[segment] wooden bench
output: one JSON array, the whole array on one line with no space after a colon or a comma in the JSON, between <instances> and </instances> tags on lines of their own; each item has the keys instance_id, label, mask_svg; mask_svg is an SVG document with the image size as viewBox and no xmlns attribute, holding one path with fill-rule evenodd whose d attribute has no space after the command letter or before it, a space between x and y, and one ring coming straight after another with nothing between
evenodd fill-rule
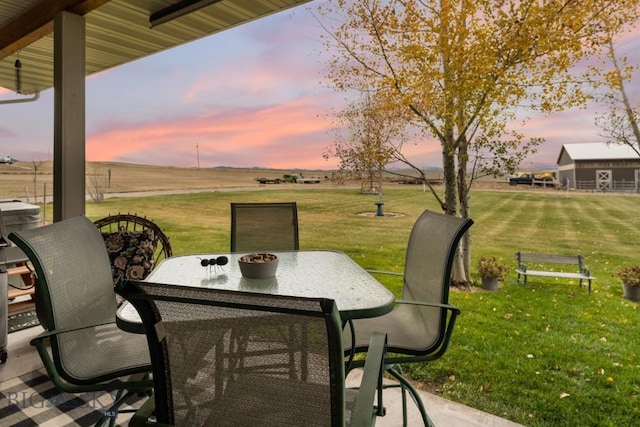
<instances>
[{"instance_id":1,"label":"wooden bench","mask_svg":"<svg viewBox=\"0 0 640 427\"><path fill-rule=\"evenodd\" d=\"M518 264L517 272L517 282L520 283L522 275L523 286L526 286L527 280L527 276L534 276L553 277L573 279L578 279L581 288L583 280L588 281L588 290L591 294L591 282L596 279L591 276L584 263L584 259L582 255L564 255L516 252L516 260ZM577 272L571 272L555 271L551 268L544 270L535 270L528 268L527 263L542 264L571 265L577 266Z\"/></svg>"}]
</instances>

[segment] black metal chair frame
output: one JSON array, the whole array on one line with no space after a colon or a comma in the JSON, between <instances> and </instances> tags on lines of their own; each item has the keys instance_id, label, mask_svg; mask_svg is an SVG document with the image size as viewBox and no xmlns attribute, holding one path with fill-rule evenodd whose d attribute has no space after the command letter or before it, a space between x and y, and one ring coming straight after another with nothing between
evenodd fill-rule
<instances>
[{"instance_id":1,"label":"black metal chair frame","mask_svg":"<svg viewBox=\"0 0 640 427\"><path fill-rule=\"evenodd\" d=\"M171 257L173 253L169 238L156 223L144 217L139 216L135 214L125 214L120 213L105 217L98 220L94 221L95 226L103 233L113 233L123 231L141 231L149 229L154 231L156 249L154 253L154 263L156 264L163 259Z\"/></svg>"}]
</instances>

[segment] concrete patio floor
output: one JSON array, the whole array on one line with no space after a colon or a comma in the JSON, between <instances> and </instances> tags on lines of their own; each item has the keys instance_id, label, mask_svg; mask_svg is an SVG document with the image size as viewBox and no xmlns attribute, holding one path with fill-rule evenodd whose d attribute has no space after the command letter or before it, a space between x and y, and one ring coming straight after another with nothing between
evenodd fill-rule
<instances>
[{"instance_id":1,"label":"concrete patio floor","mask_svg":"<svg viewBox=\"0 0 640 427\"><path fill-rule=\"evenodd\" d=\"M520 425L493 415L450 401L429 393L421 391L422 400L430 417L436 426L451 427L516 427ZM29 345L29 341L43 330L38 326L9 334L8 339L8 359L6 363L0 366L0 382L5 381L42 368L42 364L34 348ZM387 412L386 416L378 418L376 425L382 427L402 426L402 408L400 390L394 388L385 390L384 402ZM409 426L419 426L423 425L416 405L409 399L408 404ZM353 371L347 379L347 385L357 385L359 381L360 371ZM121 415L118 419L118 425L127 425L129 416ZM0 426L3 422L0 418Z\"/></svg>"},{"instance_id":2,"label":"concrete patio floor","mask_svg":"<svg viewBox=\"0 0 640 427\"><path fill-rule=\"evenodd\" d=\"M427 412L433 423L438 427L517 427L522 425L501 418L440 397L431 393L419 390L420 395ZM402 408L401 393L399 388L385 389L383 402L386 409L386 416L377 418L376 427L393 427L402 426ZM407 396L408 420L408 426L423 426L422 419L415 403ZM353 371L347 379L347 385L358 385L361 371Z\"/></svg>"}]
</instances>

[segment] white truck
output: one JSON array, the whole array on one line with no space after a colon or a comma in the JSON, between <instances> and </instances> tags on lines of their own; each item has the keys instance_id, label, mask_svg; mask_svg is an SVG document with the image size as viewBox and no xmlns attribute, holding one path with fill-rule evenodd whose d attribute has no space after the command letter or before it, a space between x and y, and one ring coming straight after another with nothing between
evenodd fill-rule
<instances>
[{"instance_id":1,"label":"white truck","mask_svg":"<svg viewBox=\"0 0 640 427\"><path fill-rule=\"evenodd\" d=\"M4 155L4 156L0 158L0 163L12 164L13 162L12 156L8 154L9 155Z\"/></svg>"},{"instance_id":2,"label":"white truck","mask_svg":"<svg viewBox=\"0 0 640 427\"><path fill-rule=\"evenodd\" d=\"M319 184L320 182L320 178L309 178L297 177L296 180L297 183L310 184Z\"/></svg>"},{"instance_id":3,"label":"white truck","mask_svg":"<svg viewBox=\"0 0 640 427\"><path fill-rule=\"evenodd\" d=\"M321 180L319 179L321 178L304 178L301 173L297 173L295 174L283 175L284 182L303 183L307 184L312 183L319 184Z\"/></svg>"}]
</instances>

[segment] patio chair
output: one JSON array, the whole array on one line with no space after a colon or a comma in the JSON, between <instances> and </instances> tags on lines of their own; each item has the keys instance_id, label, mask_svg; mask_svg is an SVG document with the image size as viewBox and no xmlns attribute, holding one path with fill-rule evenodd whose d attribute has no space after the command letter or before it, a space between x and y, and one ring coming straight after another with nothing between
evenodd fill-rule
<instances>
[{"instance_id":1,"label":"patio chair","mask_svg":"<svg viewBox=\"0 0 640 427\"><path fill-rule=\"evenodd\" d=\"M231 252L238 252L276 251L281 250L299 250L299 241L297 207L296 202L280 202L276 203L231 203Z\"/></svg>"},{"instance_id":2,"label":"patio chair","mask_svg":"<svg viewBox=\"0 0 640 427\"><path fill-rule=\"evenodd\" d=\"M132 393L151 391L152 381L145 377L151 370L149 352L144 335L124 332L115 325L116 301L109 260L103 239L94 224L87 218L81 216L33 229L12 232L9 237L28 257L32 264L36 275L36 286L41 293L41 314L44 318L45 331L30 342L35 346L51 380L61 392L84 393L98 391L116 392L114 404L105 412L105 418L99 421L98 425L105 423L110 416L113 424L119 407Z\"/></svg>"},{"instance_id":3,"label":"patio chair","mask_svg":"<svg viewBox=\"0 0 640 427\"><path fill-rule=\"evenodd\" d=\"M367 352L369 339L373 331L382 331L388 335L388 347L389 355L385 359L385 370L399 381L403 395L403 423L406 427L406 389L411 394L421 413L425 425L432 425L419 396L411 384L403 376L399 364L431 361L441 357L447 349L459 309L449 304L449 289L453 264L459 241L474 222L470 219L465 219L437 213L426 211L416 220L410 235L406 255L404 274L400 274L404 280L402 299L396 301L397 307L391 312L384 316L353 321L344 336L345 355L350 358L355 353ZM362 360L351 360L349 369L362 365ZM377 271L372 273L390 273Z\"/></svg>"},{"instance_id":4,"label":"patio chair","mask_svg":"<svg viewBox=\"0 0 640 427\"><path fill-rule=\"evenodd\" d=\"M125 284L119 292L133 304L141 315L149 343L153 368L154 394L133 417L130 426L156 426L148 419L153 415L157 424L165 425L268 426L318 426L371 425L375 423L377 407L382 407L382 400L375 406L376 389L381 387L385 336L374 332L369 347L369 355L359 390L346 389L342 342L342 327L339 313L333 300L249 293L131 281ZM251 345L266 345L267 339L279 346L284 338L286 343L300 348L294 367L298 375L294 377L268 373L262 366L270 366L279 355L269 351L261 353L258 348L246 349L245 342L259 342ZM285 338L279 335L279 327L286 323L291 333ZM255 336L262 337L257 341L250 340Z\"/></svg>"},{"instance_id":5,"label":"patio chair","mask_svg":"<svg viewBox=\"0 0 640 427\"><path fill-rule=\"evenodd\" d=\"M141 217L134 214L118 214L108 216L94 222L95 226L100 230L105 242L111 263L113 279L115 284L120 278L139 280L144 279L161 260L172 256L172 249L168 238L158 225L145 217Z\"/></svg>"}]
</instances>

